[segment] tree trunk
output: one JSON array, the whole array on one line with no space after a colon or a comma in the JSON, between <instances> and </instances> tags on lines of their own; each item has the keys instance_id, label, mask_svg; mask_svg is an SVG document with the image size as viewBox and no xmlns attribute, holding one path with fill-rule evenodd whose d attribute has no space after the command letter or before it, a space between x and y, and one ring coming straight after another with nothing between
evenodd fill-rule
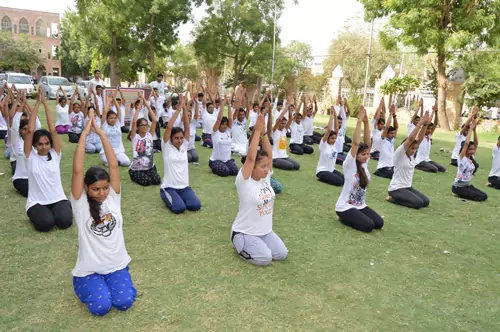
<instances>
[{"instance_id":1,"label":"tree trunk","mask_svg":"<svg viewBox=\"0 0 500 332\"><path fill-rule=\"evenodd\" d=\"M438 110L439 122L441 129L446 131L450 131L450 126L448 118L446 111L446 87L447 83L446 70L446 63L445 59L444 50L443 50L438 53L438 68L437 72L438 88Z\"/></svg>"},{"instance_id":2,"label":"tree trunk","mask_svg":"<svg viewBox=\"0 0 500 332\"><path fill-rule=\"evenodd\" d=\"M239 71L240 69L239 58L237 54L234 59L234 71L233 86L234 88L237 86L239 79Z\"/></svg>"},{"instance_id":3,"label":"tree trunk","mask_svg":"<svg viewBox=\"0 0 500 332\"><path fill-rule=\"evenodd\" d=\"M155 71L155 47L153 39L153 29L154 19L154 15L152 15L151 18L148 34L149 41L150 57L150 67L151 75L154 75Z\"/></svg>"},{"instance_id":4,"label":"tree trunk","mask_svg":"<svg viewBox=\"0 0 500 332\"><path fill-rule=\"evenodd\" d=\"M111 50L109 56L110 72L110 76L111 86L115 87L119 85L120 83L120 73L118 63L118 52L117 41L116 32L112 31L111 33L112 41Z\"/></svg>"}]
</instances>

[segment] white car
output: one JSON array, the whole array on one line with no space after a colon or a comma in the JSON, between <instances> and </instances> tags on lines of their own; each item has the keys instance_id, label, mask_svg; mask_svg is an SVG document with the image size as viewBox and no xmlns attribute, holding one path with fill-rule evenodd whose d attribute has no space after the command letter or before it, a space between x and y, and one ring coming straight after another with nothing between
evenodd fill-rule
<instances>
[{"instance_id":1,"label":"white car","mask_svg":"<svg viewBox=\"0 0 500 332\"><path fill-rule=\"evenodd\" d=\"M56 99L64 95L58 90L60 85L62 87L66 94L68 98L71 98L74 91L72 84L64 77L56 76L43 76L40 80L40 84L42 91L44 94L46 99Z\"/></svg>"},{"instance_id":2,"label":"white car","mask_svg":"<svg viewBox=\"0 0 500 332\"><path fill-rule=\"evenodd\" d=\"M35 89L28 75L21 73L2 73L0 76L0 81L2 82L2 86L5 82L9 88L12 87L13 82L18 91L25 91L27 97L31 97L32 94Z\"/></svg>"},{"instance_id":3,"label":"white car","mask_svg":"<svg viewBox=\"0 0 500 332\"><path fill-rule=\"evenodd\" d=\"M77 86L80 94L84 100L87 96L89 92L90 86L90 81L82 81L78 83L77 82Z\"/></svg>"}]
</instances>

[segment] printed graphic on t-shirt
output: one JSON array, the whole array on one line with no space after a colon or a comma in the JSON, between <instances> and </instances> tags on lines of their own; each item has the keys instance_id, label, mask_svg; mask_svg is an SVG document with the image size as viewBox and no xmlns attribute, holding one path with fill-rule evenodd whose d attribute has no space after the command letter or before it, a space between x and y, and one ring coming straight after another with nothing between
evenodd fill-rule
<instances>
[{"instance_id":1,"label":"printed graphic on t-shirt","mask_svg":"<svg viewBox=\"0 0 500 332\"><path fill-rule=\"evenodd\" d=\"M281 136L279 142L279 150L284 150L282 151L286 150L287 145L287 141L286 136Z\"/></svg>"},{"instance_id":2,"label":"printed graphic on t-shirt","mask_svg":"<svg viewBox=\"0 0 500 332\"><path fill-rule=\"evenodd\" d=\"M331 158L329 159L336 160L337 158L337 151L332 151Z\"/></svg>"},{"instance_id":3,"label":"printed graphic on t-shirt","mask_svg":"<svg viewBox=\"0 0 500 332\"><path fill-rule=\"evenodd\" d=\"M132 162L132 169L137 170L147 170L153 168L153 143L151 139L143 138L145 139L138 139L134 149L136 153Z\"/></svg>"},{"instance_id":4,"label":"printed graphic on t-shirt","mask_svg":"<svg viewBox=\"0 0 500 332\"><path fill-rule=\"evenodd\" d=\"M469 182L471 180L473 173L474 169L472 166L472 161L468 160L464 160L466 161L459 163L459 171L457 177L459 181Z\"/></svg>"},{"instance_id":5,"label":"printed graphic on t-shirt","mask_svg":"<svg viewBox=\"0 0 500 332\"><path fill-rule=\"evenodd\" d=\"M98 236L109 237L114 229L117 223L117 221L115 216L112 212L108 212L106 213L101 215L100 218L100 223L98 224L92 219L91 225L90 227L93 233Z\"/></svg>"},{"instance_id":6,"label":"printed graphic on t-shirt","mask_svg":"<svg viewBox=\"0 0 500 332\"><path fill-rule=\"evenodd\" d=\"M365 197L366 193L366 189L361 187L359 184L359 175L357 174L354 176L356 177L356 181L353 185L351 190L349 194L349 198L347 202L349 204L355 206L360 206L364 204Z\"/></svg>"},{"instance_id":7,"label":"printed graphic on t-shirt","mask_svg":"<svg viewBox=\"0 0 500 332\"><path fill-rule=\"evenodd\" d=\"M266 187L260 189L259 198L262 202L262 204L257 205L257 209L258 211L260 216L264 216L267 215L272 214L273 210L274 202L275 199L269 183L265 182L266 186Z\"/></svg>"}]
</instances>

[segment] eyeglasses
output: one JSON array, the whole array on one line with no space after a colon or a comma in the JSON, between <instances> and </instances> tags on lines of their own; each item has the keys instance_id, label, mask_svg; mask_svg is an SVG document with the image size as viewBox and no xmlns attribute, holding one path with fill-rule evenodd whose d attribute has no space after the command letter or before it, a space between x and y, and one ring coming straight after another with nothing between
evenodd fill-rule
<instances>
[{"instance_id":1,"label":"eyeglasses","mask_svg":"<svg viewBox=\"0 0 500 332\"><path fill-rule=\"evenodd\" d=\"M139 127L148 126L148 124L140 124Z\"/></svg>"}]
</instances>

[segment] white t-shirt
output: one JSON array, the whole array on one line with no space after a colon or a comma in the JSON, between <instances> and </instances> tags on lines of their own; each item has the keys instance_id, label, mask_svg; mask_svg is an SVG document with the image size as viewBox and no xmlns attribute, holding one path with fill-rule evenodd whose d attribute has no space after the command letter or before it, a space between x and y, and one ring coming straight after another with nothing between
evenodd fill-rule
<instances>
[{"instance_id":1,"label":"white t-shirt","mask_svg":"<svg viewBox=\"0 0 500 332\"><path fill-rule=\"evenodd\" d=\"M492 153L493 158L492 161L492 168L489 174L489 177L500 177L500 149L496 144L493 148Z\"/></svg>"},{"instance_id":2,"label":"white t-shirt","mask_svg":"<svg viewBox=\"0 0 500 332\"><path fill-rule=\"evenodd\" d=\"M432 135L425 135L417 151L416 164L417 165L423 161L427 162L431 160L430 158L430 154L432 143Z\"/></svg>"},{"instance_id":3,"label":"white t-shirt","mask_svg":"<svg viewBox=\"0 0 500 332\"><path fill-rule=\"evenodd\" d=\"M410 122L410 124L409 122L407 126L408 132L408 136L410 136L413 131L416 127L416 125Z\"/></svg>"},{"instance_id":4,"label":"white t-shirt","mask_svg":"<svg viewBox=\"0 0 500 332\"><path fill-rule=\"evenodd\" d=\"M195 149L195 143L196 129L197 121L194 117L195 112L192 112L192 117L190 123L190 137L187 149L188 151L194 149Z\"/></svg>"},{"instance_id":5,"label":"white t-shirt","mask_svg":"<svg viewBox=\"0 0 500 332\"><path fill-rule=\"evenodd\" d=\"M154 165L153 160L154 153L153 144L153 136L148 131L145 136L142 138L139 134L135 134L134 138L132 139L132 143L133 159L131 164L130 169L134 171L144 171L152 169Z\"/></svg>"},{"instance_id":6,"label":"white t-shirt","mask_svg":"<svg viewBox=\"0 0 500 332\"><path fill-rule=\"evenodd\" d=\"M0 130L7 130L7 124L6 120L0 112Z\"/></svg>"},{"instance_id":7,"label":"white t-shirt","mask_svg":"<svg viewBox=\"0 0 500 332\"><path fill-rule=\"evenodd\" d=\"M302 123L304 130L304 135L307 136L312 136L313 134L313 121L314 117L312 116L307 116L307 115L303 117Z\"/></svg>"},{"instance_id":8,"label":"white t-shirt","mask_svg":"<svg viewBox=\"0 0 500 332\"><path fill-rule=\"evenodd\" d=\"M69 107L67 104L65 107L61 107L58 103L56 106L56 113L57 117L56 122L56 126L62 125L63 126L70 125L69 115L68 113Z\"/></svg>"},{"instance_id":9,"label":"white t-shirt","mask_svg":"<svg viewBox=\"0 0 500 332\"><path fill-rule=\"evenodd\" d=\"M274 144L272 146L273 159L286 158L288 158L287 151L287 136L286 138L287 129L285 128L281 131L277 128L273 133L273 140Z\"/></svg>"},{"instance_id":10,"label":"white t-shirt","mask_svg":"<svg viewBox=\"0 0 500 332\"><path fill-rule=\"evenodd\" d=\"M332 172L335 170L335 166L338 152L335 146L335 144L331 145L326 141L326 143L322 139L319 145L320 153L319 161L316 170L316 174L323 171Z\"/></svg>"},{"instance_id":11,"label":"white t-shirt","mask_svg":"<svg viewBox=\"0 0 500 332\"><path fill-rule=\"evenodd\" d=\"M149 84L153 89L156 88L158 89L158 95L160 96L164 96L165 94L165 90L167 87L168 86L166 82L162 81L161 82L155 81L154 81Z\"/></svg>"},{"instance_id":12,"label":"white t-shirt","mask_svg":"<svg viewBox=\"0 0 500 332\"><path fill-rule=\"evenodd\" d=\"M383 130L382 130L375 129L371 131L372 135L372 142L371 153L378 151L380 151L380 147L382 139L381 134L382 136Z\"/></svg>"},{"instance_id":13,"label":"white t-shirt","mask_svg":"<svg viewBox=\"0 0 500 332\"><path fill-rule=\"evenodd\" d=\"M51 149L49 152L52 158L49 162L48 156L39 156L34 148L30 152L29 158L26 158L26 165L28 172L28 181L29 189L26 207L26 211L35 204L46 205L52 204L67 199L62 187L60 172L60 167L61 155L58 155L55 150Z\"/></svg>"},{"instance_id":14,"label":"white t-shirt","mask_svg":"<svg viewBox=\"0 0 500 332\"><path fill-rule=\"evenodd\" d=\"M22 179L28 179L28 172L26 166L26 160L24 152L24 141L22 137L18 136L15 139L13 134L11 144L12 150L11 154L15 154L16 158L16 163L15 172L11 180Z\"/></svg>"},{"instance_id":15,"label":"white t-shirt","mask_svg":"<svg viewBox=\"0 0 500 332\"><path fill-rule=\"evenodd\" d=\"M218 112L214 108L214 111L211 115L207 110L203 110L202 114L203 132L205 134L210 134L213 132L213 128L218 116Z\"/></svg>"},{"instance_id":16,"label":"white t-shirt","mask_svg":"<svg viewBox=\"0 0 500 332\"><path fill-rule=\"evenodd\" d=\"M339 133L338 131L336 141L335 143L335 147L338 153L343 153L344 149L345 135L345 131L339 129Z\"/></svg>"},{"instance_id":17,"label":"white t-shirt","mask_svg":"<svg viewBox=\"0 0 500 332\"><path fill-rule=\"evenodd\" d=\"M293 121L290 128L291 129L291 133L290 144L303 144L304 129L302 123L298 124L294 121Z\"/></svg>"},{"instance_id":18,"label":"white t-shirt","mask_svg":"<svg viewBox=\"0 0 500 332\"><path fill-rule=\"evenodd\" d=\"M412 156L410 157L406 154L405 145L403 144L396 149L394 156L394 174L389 185L388 192L404 188L408 188L412 186L412 180L416 163L416 159Z\"/></svg>"},{"instance_id":19,"label":"white t-shirt","mask_svg":"<svg viewBox=\"0 0 500 332\"><path fill-rule=\"evenodd\" d=\"M102 79L96 80L94 77L91 81L90 79L90 88L97 87L95 86L100 85L104 90L105 86L105 82Z\"/></svg>"},{"instance_id":20,"label":"white t-shirt","mask_svg":"<svg viewBox=\"0 0 500 332\"><path fill-rule=\"evenodd\" d=\"M182 112L180 112L174 123L173 127L182 127L183 129L182 120L183 116ZM175 112L175 111L171 106L167 111L167 123L171 119ZM214 122L215 124L215 121Z\"/></svg>"},{"instance_id":21,"label":"white t-shirt","mask_svg":"<svg viewBox=\"0 0 500 332\"><path fill-rule=\"evenodd\" d=\"M246 180L244 179L241 168L235 180L239 203L238 213L233 223L232 228L233 231L255 236L262 236L268 234L272 231L273 217L273 210L275 198L275 193L271 185L271 178L272 172L268 172L267 177L256 182L251 176Z\"/></svg>"},{"instance_id":22,"label":"white t-shirt","mask_svg":"<svg viewBox=\"0 0 500 332\"><path fill-rule=\"evenodd\" d=\"M137 120L140 119L145 119L150 123L148 114L149 112L149 110L145 107L144 107L139 110L139 114ZM136 110L135 108L131 108L130 111L130 117L131 121L132 121L135 115Z\"/></svg>"},{"instance_id":23,"label":"white t-shirt","mask_svg":"<svg viewBox=\"0 0 500 332\"><path fill-rule=\"evenodd\" d=\"M92 144L101 143L101 140L98 134L92 131L90 131L86 138L86 143ZM102 126L101 125L101 119L99 116L95 116L95 120L98 127ZM88 115L84 120L84 126L86 125L89 120Z\"/></svg>"},{"instance_id":24,"label":"white t-shirt","mask_svg":"<svg viewBox=\"0 0 500 332\"><path fill-rule=\"evenodd\" d=\"M393 167L394 165L394 145L395 139L394 137L391 141L387 138L382 138L381 140L380 151L380 155L379 160L377 165L377 169L379 169L387 167Z\"/></svg>"},{"instance_id":25,"label":"white t-shirt","mask_svg":"<svg viewBox=\"0 0 500 332\"><path fill-rule=\"evenodd\" d=\"M466 136L462 135L459 131L456 135L456 143L454 149L452 153L451 159L457 159L457 161L460 157L461 147L462 142L464 142L466 138Z\"/></svg>"},{"instance_id":26,"label":"white t-shirt","mask_svg":"<svg viewBox=\"0 0 500 332\"><path fill-rule=\"evenodd\" d=\"M232 126L232 135L233 143L239 145L243 146L247 146L248 145L248 141L246 129L247 120L246 118L241 122L240 123L237 119L233 121Z\"/></svg>"},{"instance_id":27,"label":"white t-shirt","mask_svg":"<svg viewBox=\"0 0 500 332\"><path fill-rule=\"evenodd\" d=\"M124 153L125 153L125 151L122 140L122 135L120 122L117 118L115 125L114 126L110 126L105 120L103 124L102 125L102 129L108 139L114 150L115 154ZM104 149L100 152L104 154Z\"/></svg>"},{"instance_id":28,"label":"white t-shirt","mask_svg":"<svg viewBox=\"0 0 500 332\"><path fill-rule=\"evenodd\" d=\"M71 128L70 126L69 132L71 132L77 134L81 134L82 130L83 130L84 116L82 112L77 113L73 112L70 115Z\"/></svg>"},{"instance_id":29,"label":"white t-shirt","mask_svg":"<svg viewBox=\"0 0 500 332\"><path fill-rule=\"evenodd\" d=\"M460 158L460 155L458 161L457 173L454 185L461 186L467 186L469 185L475 170L475 167L471 159L470 159L466 157Z\"/></svg>"},{"instance_id":30,"label":"white t-shirt","mask_svg":"<svg viewBox=\"0 0 500 332\"><path fill-rule=\"evenodd\" d=\"M125 105L120 105L120 114L121 120L124 124L125 122L126 113L126 109ZM111 109L111 111L117 114L118 114L116 110L116 106L113 106Z\"/></svg>"},{"instance_id":31,"label":"white t-shirt","mask_svg":"<svg viewBox=\"0 0 500 332\"><path fill-rule=\"evenodd\" d=\"M167 188L182 189L189 186L189 182L188 161L187 150L189 143L185 138L179 149L173 146L170 140L166 143L163 144L162 151L164 163L164 176L161 188Z\"/></svg>"},{"instance_id":32,"label":"white t-shirt","mask_svg":"<svg viewBox=\"0 0 500 332\"><path fill-rule=\"evenodd\" d=\"M80 198L76 201L71 194L71 203L74 217L78 231L78 255L76 265L72 272L73 276L78 277L84 277L94 273L105 275L123 269L130 263L131 259L127 252L125 245L123 231L123 219L121 211L121 195L116 193L111 185L109 193L105 201L101 204L100 211L100 223L96 224L90 214L90 210L86 191L84 190Z\"/></svg>"},{"instance_id":33,"label":"white t-shirt","mask_svg":"<svg viewBox=\"0 0 500 332\"><path fill-rule=\"evenodd\" d=\"M258 112L254 112L253 108L249 113L249 126L250 128L255 126L259 113Z\"/></svg>"},{"instance_id":34,"label":"white t-shirt","mask_svg":"<svg viewBox=\"0 0 500 332\"><path fill-rule=\"evenodd\" d=\"M225 162L231 159L231 143L232 145L231 129L228 127L224 133L222 133L219 131L213 132L212 135L213 150L210 159L212 161L219 160Z\"/></svg>"},{"instance_id":35,"label":"white t-shirt","mask_svg":"<svg viewBox=\"0 0 500 332\"><path fill-rule=\"evenodd\" d=\"M22 115L22 113L20 112L16 112L12 120L12 127L10 127L9 138L11 142L11 146L15 146L15 141L20 135L19 128ZM39 119L37 116L35 124L35 130L42 129L41 124ZM10 156L10 160L11 162L16 161L16 157L17 158L15 153L11 153ZM23 152L23 156L24 158L24 154Z\"/></svg>"},{"instance_id":36,"label":"white t-shirt","mask_svg":"<svg viewBox=\"0 0 500 332\"><path fill-rule=\"evenodd\" d=\"M366 207L365 199L367 188L361 188L359 184L359 176L356 165L356 159L349 153L348 153L343 164L343 170L345 181L341 194L336 204L336 211L343 212L351 208L362 209ZM362 165L369 181L371 177L368 168L367 163Z\"/></svg>"}]
</instances>

